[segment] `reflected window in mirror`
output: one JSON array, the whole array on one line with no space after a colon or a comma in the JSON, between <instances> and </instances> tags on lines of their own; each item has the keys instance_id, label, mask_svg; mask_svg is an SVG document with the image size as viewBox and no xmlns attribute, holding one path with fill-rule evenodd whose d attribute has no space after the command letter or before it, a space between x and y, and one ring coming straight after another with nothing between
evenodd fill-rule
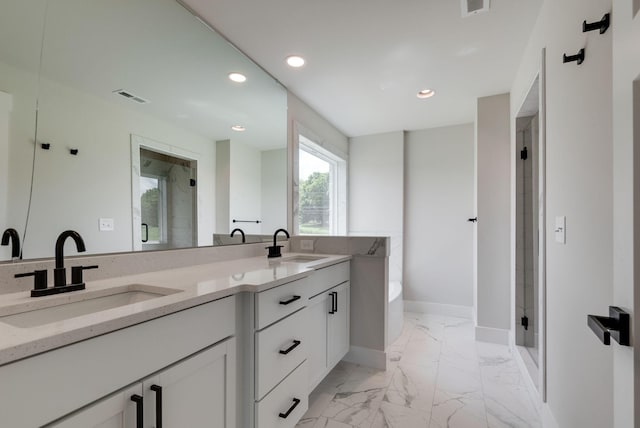
<instances>
[{"instance_id":1,"label":"reflected window in mirror","mask_svg":"<svg viewBox=\"0 0 640 428\"><path fill-rule=\"evenodd\" d=\"M345 161L303 135L299 135L298 172L299 187L298 192L298 234L309 235L335 235L344 234L339 225L344 223L340 218L345 216L345 211L340 209L341 205L340 200L342 195L346 193Z\"/></svg>"}]
</instances>

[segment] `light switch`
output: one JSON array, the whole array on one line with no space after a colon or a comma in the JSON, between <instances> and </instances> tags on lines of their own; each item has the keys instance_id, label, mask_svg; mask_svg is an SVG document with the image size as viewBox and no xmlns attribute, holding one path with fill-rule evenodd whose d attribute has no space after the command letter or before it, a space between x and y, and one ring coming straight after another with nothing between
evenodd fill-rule
<instances>
[{"instance_id":1,"label":"light switch","mask_svg":"<svg viewBox=\"0 0 640 428\"><path fill-rule=\"evenodd\" d=\"M566 244L566 216L557 216L555 219L555 230L554 228L555 236L555 240L557 243Z\"/></svg>"},{"instance_id":2,"label":"light switch","mask_svg":"<svg viewBox=\"0 0 640 428\"><path fill-rule=\"evenodd\" d=\"M112 218L100 218L99 221L99 230L102 231L113 231L114 229L114 219Z\"/></svg>"},{"instance_id":3,"label":"light switch","mask_svg":"<svg viewBox=\"0 0 640 428\"><path fill-rule=\"evenodd\" d=\"M314 248L314 244L313 240L302 239L300 242L301 251L302 250L308 250L312 251Z\"/></svg>"}]
</instances>

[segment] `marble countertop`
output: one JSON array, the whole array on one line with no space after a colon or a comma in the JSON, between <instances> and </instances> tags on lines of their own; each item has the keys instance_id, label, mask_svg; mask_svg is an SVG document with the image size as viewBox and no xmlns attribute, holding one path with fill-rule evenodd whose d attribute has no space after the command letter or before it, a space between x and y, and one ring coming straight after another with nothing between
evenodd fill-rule
<instances>
[{"instance_id":1,"label":"marble countertop","mask_svg":"<svg viewBox=\"0 0 640 428\"><path fill-rule=\"evenodd\" d=\"M0 295L0 366L12 362L76 342L127 327L172 313L242 292L260 292L308 276L315 270L352 259L350 255L309 254L285 253L282 259L268 259L264 256L234 260L93 281L87 281L85 290L31 299L29 292L24 292ZM169 288L178 291L167 295L46 324L22 328L2 322L2 317L15 313L15 308L28 306L30 311L50 306L53 300L65 299L69 302L80 300L83 293L95 293L132 284ZM288 262L286 260L295 256L308 257L324 257L318 261Z\"/></svg>"}]
</instances>

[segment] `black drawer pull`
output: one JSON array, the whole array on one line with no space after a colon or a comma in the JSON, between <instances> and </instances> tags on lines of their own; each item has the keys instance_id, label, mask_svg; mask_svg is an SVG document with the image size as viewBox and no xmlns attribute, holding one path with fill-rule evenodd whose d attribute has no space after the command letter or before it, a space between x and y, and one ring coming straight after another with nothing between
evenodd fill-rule
<instances>
[{"instance_id":1,"label":"black drawer pull","mask_svg":"<svg viewBox=\"0 0 640 428\"><path fill-rule=\"evenodd\" d=\"M143 397L137 394L135 394L130 397L131 401L135 402L136 404L136 428L143 428L143 418L144 414L143 409Z\"/></svg>"},{"instance_id":2,"label":"black drawer pull","mask_svg":"<svg viewBox=\"0 0 640 428\"><path fill-rule=\"evenodd\" d=\"M150 386L151 390L155 392L156 396L156 405L155 409L156 417L156 423L155 428L162 428L162 387L154 384Z\"/></svg>"},{"instance_id":3,"label":"black drawer pull","mask_svg":"<svg viewBox=\"0 0 640 428\"><path fill-rule=\"evenodd\" d=\"M338 310L338 292L333 292L335 296L335 308L334 310L337 314Z\"/></svg>"},{"instance_id":4,"label":"black drawer pull","mask_svg":"<svg viewBox=\"0 0 640 428\"><path fill-rule=\"evenodd\" d=\"M301 400L296 398L294 398L293 401L293 405L288 409L286 413L279 413L279 417L282 418L286 419L293 411L293 410L297 407Z\"/></svg>"},{"instance_id":5,"label":"black drawer pull","mask_svg":"<svg viewBox=\"0 0 640 428\"><path fill-rule=\"evenodd\" d=\"M279 303L282 305L287 305L296 301L300 299L301 297L302 296L294 295L292 298L286 301L280 301Z\"/></svg>"},{"instance_id":6,"label":"black drawer pull","mask_svg":"<svg viewBox=\"0 0 640 428\"><path fill-rule=\"evenodd\" d=\"M285 350L279 350L279 353L283 355L286 355L296 348L298 346L302 343L298 340L294 340L292 345L288 348ZM159 428L161 428L160 426Z\"/></svg>"}]
</instances>

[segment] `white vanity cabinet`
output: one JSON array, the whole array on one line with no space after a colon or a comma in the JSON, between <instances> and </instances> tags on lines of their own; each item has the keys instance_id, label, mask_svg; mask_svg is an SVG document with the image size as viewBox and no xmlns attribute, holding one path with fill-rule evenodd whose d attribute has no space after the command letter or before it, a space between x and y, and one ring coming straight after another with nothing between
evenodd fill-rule
<instances>
[{"instance_id":1,"label":"white vanity cabinet","mask_svg":"<svg viewBox=\"0 0 640 428\"><path fill-rule=\"evenodd\" d=\"M311 392L317 385L344 356L348 352L350 340L349 332L350 328L350 262L343 262L314 272L310 286L310 296L306 312L308 335L314 339L310 344L308 363L309 369L308 385Z\"/></svg>"},{"instance_id":2,"label":"white vanity cabinet","mask_svg":"<svg viewBox=\"0 0 640 428\"><path fill-rule=\"evenodd\" d=\"M224 403L230 408L235 407L235 341L228 339L235 335L236 298L232 296L164 316L47 352L0 367L0 425L15 428L29 428L62 422L62 417L68 415L69 425L60 426L138 427L129 423L135 403L128 401L132 393L129 388L136 385L156 373L172 380L167 382L167 396L180 395L177 391L192 390L188 395L207 402L202 411L218 410L216 400L222 392L221 385L231 385L224 390L230 394ZM171 400L172 404L165 400L168 412L183 412L185 407L183 402ZM148 401L152 397L144 384L139 387L145 400L143 406L152 409L155 403ZM235 415L233 411L226 409L224 414ZM72 418L77 416L79 422L75 426ZM233 427L233 424L212 426Z\"/></svg>"},{"instance_id":3,"label":"white vanity cabinet","mask_svg":"<svg viewBox=\"0 0 640 428\"><path fill-rule=\"evenodd\" d=\"M206 349L158 373L97 402L55 423L45 426L49 428L121 428L204 427L235 428L235 339L231 338L221 343Z\"/></svg>"}]
</instances>

